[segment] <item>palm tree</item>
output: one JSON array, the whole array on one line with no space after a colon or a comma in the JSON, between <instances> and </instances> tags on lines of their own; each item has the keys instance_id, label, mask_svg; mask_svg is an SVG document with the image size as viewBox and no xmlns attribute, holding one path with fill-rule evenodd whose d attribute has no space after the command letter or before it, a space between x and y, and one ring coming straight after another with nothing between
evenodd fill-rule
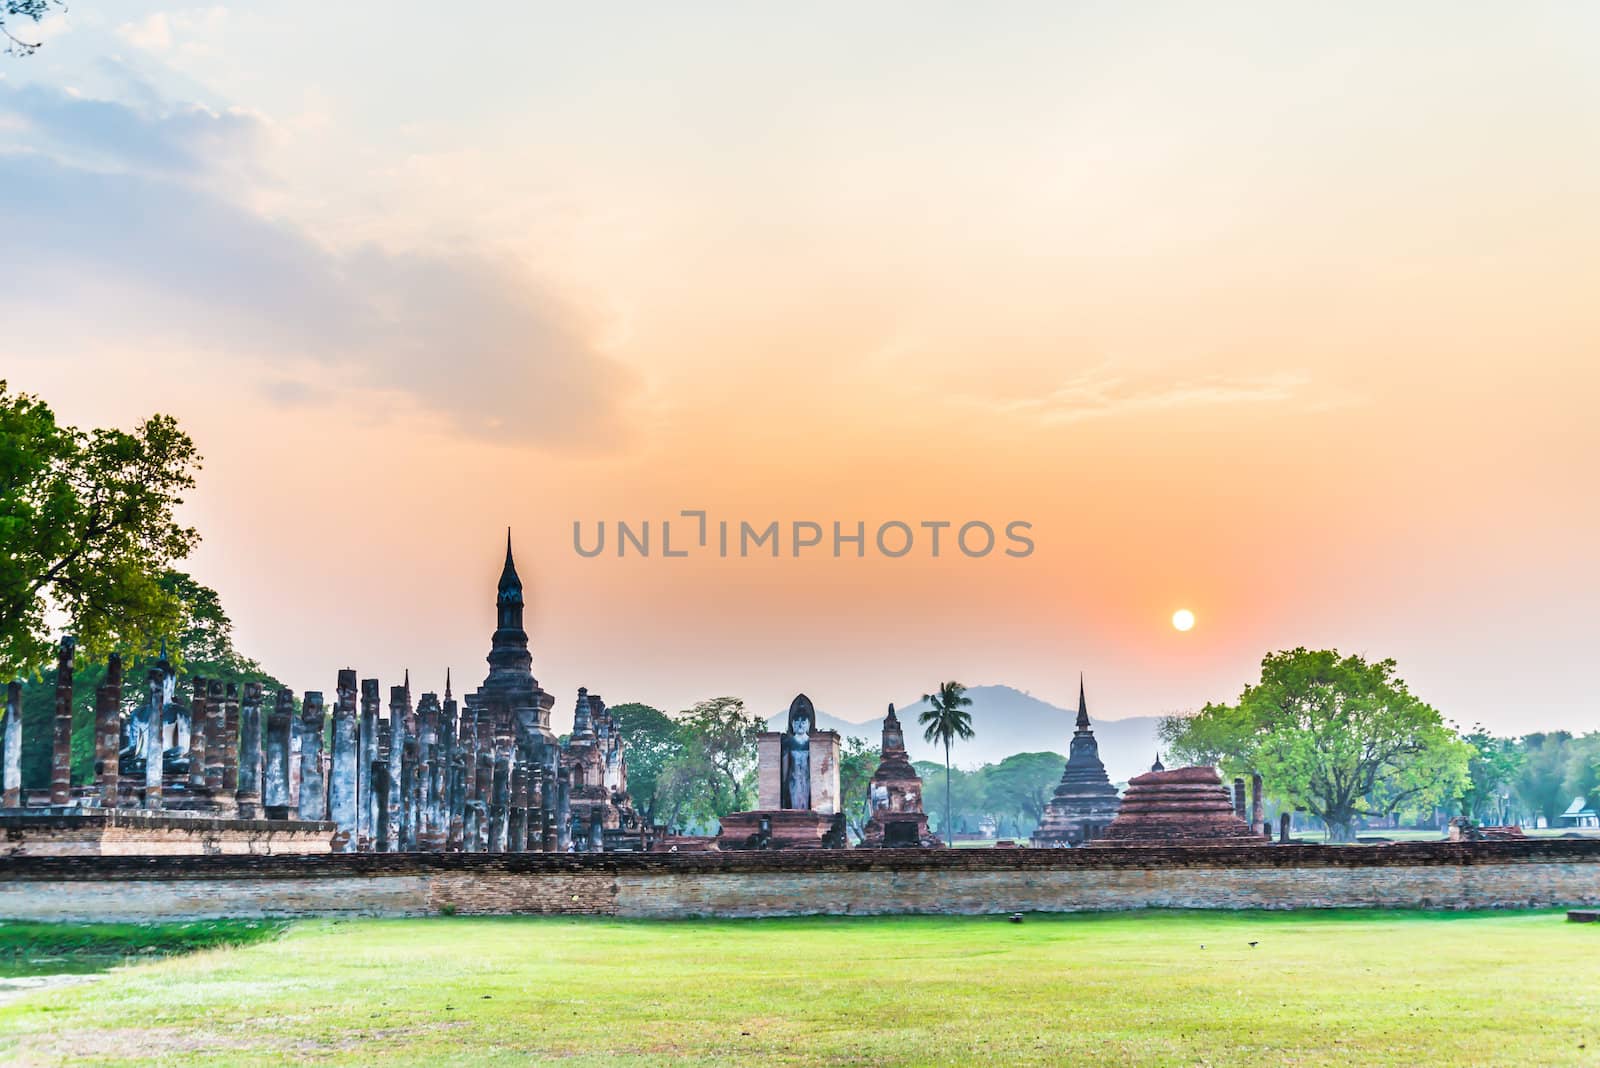
<instances>
[{"instance_id":1,"label":"palm tree","mask_svg":"<svg viewBox=\"0 0 1600 1068\"><path fill-rule=\"evenodd\" d=\"M940 743L944 746L946 769L946 811L944 825L947 846L954 847L954 833L951 815L951 778L950 745L958 738L964 740L972 738L974 733L970 713L964 710L973 703L966 695L966 687L958 682L942 682L935 694L924 694L923 699L929 707L919 715L919 724L925 727L924 740L930 743Z\"/></svg>"}]
</instances>

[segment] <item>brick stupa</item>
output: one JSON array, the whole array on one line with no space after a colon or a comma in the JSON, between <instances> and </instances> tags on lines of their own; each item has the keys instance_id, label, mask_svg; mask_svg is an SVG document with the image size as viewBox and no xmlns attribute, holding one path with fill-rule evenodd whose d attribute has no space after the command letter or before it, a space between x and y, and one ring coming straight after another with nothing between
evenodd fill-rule
<instances>
[{"instance_id":1,"label":"brick stupa","mask_svg":"<svg viewBox=\"0 0 1600 1068\"><path fill-rule=\"evenodd\" d=\"M1101 834L1118 814L1120 802L1116 788L1111 783L1098 753L1098 745L1090 725L1082 678L1076 726L1063 774L1031 840L1034 848L1062 848L1082 845Z\"/></svg>"},{"instance_id":2,"label":"brick stupa","mask_svg":"<svg viewBox=\"0 0 1600 1068\"><path fill-rule=\"evenodd\" d=\"M922 800L922 782L905 749L903 731L893 705L889 704L883 727L880 763L869 784L869 805L871 814L863 833L862 845L868 847L936 847L942 842L930 832Z\"/></svg>"},{"instance_id":3,"label":"brick stupa","mask_svg":"<svg viewBox=\"0 0 1600 1068\"><path fill-rule=\"evenodd\" d=\"M1215 767L1203 766L1153 771L1132 778L1122 798L1121 810L1092 847L1148 846L1260 846L1263 841L1235 811L1234 804Z\"/></svg>"}]
</instances>

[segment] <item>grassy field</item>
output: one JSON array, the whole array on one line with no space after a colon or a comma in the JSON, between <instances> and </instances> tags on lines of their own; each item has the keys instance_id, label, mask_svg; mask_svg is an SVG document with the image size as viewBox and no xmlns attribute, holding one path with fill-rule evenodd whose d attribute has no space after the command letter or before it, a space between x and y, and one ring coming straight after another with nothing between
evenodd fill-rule
<instances>
[{"instance_id":1,"label":"grassy field","mask_svg":"<svg viewBox=\"0 0 1600 1068\"><path fill-rule=\"evenodd\" d=\"M1568 924L1561 913L1156 913L1029 917L1020 925L997 918L882 918L645 922L586 919L469 919L302 922L271 940L117 969L93 985L34 992L0 1007L0 1061L28 1064L520 1064L559 1057L564 1063L839 1064L1593 1064L1600 1056L1600 926Z\"/></svg>"}]
</instances>

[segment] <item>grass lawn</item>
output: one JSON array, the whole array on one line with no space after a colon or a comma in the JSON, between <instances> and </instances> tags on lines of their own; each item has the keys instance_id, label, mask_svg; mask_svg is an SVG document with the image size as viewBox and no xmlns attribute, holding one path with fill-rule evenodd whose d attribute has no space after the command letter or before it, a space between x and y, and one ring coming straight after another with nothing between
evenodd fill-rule
<instances>
[{"instance_id":1,"label":"grass lawn","mask_svg":"<svg viewBox=\"0 0 1600 1068\"><path fill-rule=\"evenodd\" d=\"M1034 1064L1593 1064L1600 1058L1600 925L1569 925L1561 913L1146 913L1001 918L922 917L653 922L588 919L435 919L301 922L269 942L213 949L112 971L97 983L28 993L0 1006L0 1060L29 1064L478 1064L553 1059L576 1065L629 1063Z\"/></svg>"}]
</instances>

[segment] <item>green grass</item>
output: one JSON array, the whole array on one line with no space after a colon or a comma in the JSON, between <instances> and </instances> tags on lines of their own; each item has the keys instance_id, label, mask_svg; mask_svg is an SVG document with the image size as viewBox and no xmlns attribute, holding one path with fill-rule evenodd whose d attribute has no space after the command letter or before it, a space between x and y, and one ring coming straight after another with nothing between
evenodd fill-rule
<instances>
[{"instance_id":1,"label":"green grass","mask_svg":"<svg viewBox=\"0 0 1600 1068\"><path fill-rule=\"evenodd\" d=\"M0 1008L0 1057L31 1064L516 1064L556 1059L572 1064L1068 1064L1593 1064L1600 1052L1600 926L1568 924L1561 913L1145 913L1003 918L926 917L655 922L584 919L436 919L299 923L281 938L118 969L96 984L27 994Z\"/></svg>"},{"instance_id":2,"label":"green grass","mask_svg":"<svg viewBox=\"0 0 1600 1068\"><path fill-rule=\"evenodd\" d=\"M210 921L157 924L52 924L0 921L0 979L30 976L94 972L132 961L223 946L243 945L276 937L288 924L270 921Z\"/></svg>"}]
</instances>

